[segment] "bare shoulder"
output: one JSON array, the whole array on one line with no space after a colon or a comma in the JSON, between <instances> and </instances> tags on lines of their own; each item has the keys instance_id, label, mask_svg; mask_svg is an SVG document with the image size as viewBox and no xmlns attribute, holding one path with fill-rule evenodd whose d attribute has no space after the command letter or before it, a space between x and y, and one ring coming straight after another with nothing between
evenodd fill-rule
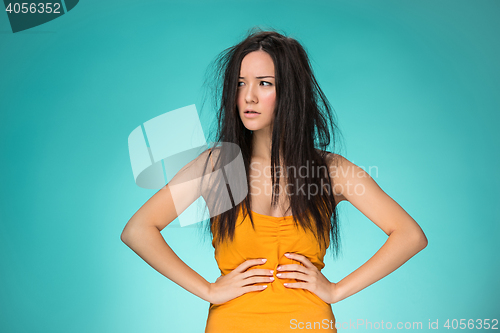
<instances>
[{"instance_id":1,"label":"bare shoulder","mask_svg":"<svg viewBox=\"0 0 500 333\"><path fill-rule=\"evenodd\" d=\"M202 154L206 154L207 156L211 155L214 160L215 161L219 156L221 149L220 147L212 147L214 148L209 148Z\"/></svg>"},{"instance_id":2,"label":"bare shoulder","mask_svg":"<svg viewBox=\"0 0 500 333\"><path fill-rule=\"evenodd\" d=\"M334 153L328 151L324 151L317 149L318 153L323 155L326 163L330 170L330 177L335 176L339 176L334 173L331 172L331 171L335 171L339 169L340 168L346 168L354 165L344 157L342 155Z\"/></svg>"},{"instance_id":3,"label":"bare shoulder","mask_svg":"<svg viewBox=\"0 0 500 333\"><path fill-rule=\"evenodd\" d=\"M326 159L327 164L332 172L333 171L330 175L335 177L336 180L340 180L341 178L345 178L353 175L363 177L370 176L363 169L352 162L343 156L335 153L327 152Z\"/></svg>"},{"instance_id":4,"label":"bare shoulder","mask_svg":"<svg viewBox=\"0 0 500 333\"><path fill-rule=\"evenodd\" d=\"M209 155L210 151L208 149L202 152L189 162L182 167L169 182L171 186L186 182L200 177L205 174L209 173L211 170ZM207 162L208 160L208 166Z\"/></svg>"},{"instance_id":5,"label":"bare shoulder","mask_svg":"<svg viewBox=\"0 0 500 333\"><path fill-rule=\"evenodd\" d=\"M335 195L339 198L339 202L344 200L349 202L369 219L389 235L395 230L404 230L418 239L418 241L424 248L427 244L427 240L420 227L410 215L393 199L386 193L382 189L370 175L362 168L353 163L346 158L338 154L329 153L328 156L328 162Z\"/></svg>"},{"instance_id":6,"label":"bare shoulder","mask_svg":"<svg viewBox=\"0 0 500 333\"><path fill-rule=\"evenodd\" d=\"M372 180L370 175L364 170L343 156L332 152L327 152L325 159L328 166L334 192L337 198L338 202L345 201L349 201L348 197L346 197L346 188L359 184L361 179Z\"/></svg>"},{"instance_id":7,"label":"bare shoulder","mask_svg":"<svg viewBox=\"0 0 500 333\"><path fill-rule=\"evenodd\" d=\"M134 214L125 227L122 233L122 241L128 239L128 235L138 229L148 227L155 227L161 231L184 211L188 207L203 194L201 184L208 181L211 177L201 177L212 172L210 160L210 150L208 149L199 154L193 159L182 167L163 188L156 193ZM219 153L219 149L213 149L212 152L214 160Z\"/></svg>"}]
</instances>

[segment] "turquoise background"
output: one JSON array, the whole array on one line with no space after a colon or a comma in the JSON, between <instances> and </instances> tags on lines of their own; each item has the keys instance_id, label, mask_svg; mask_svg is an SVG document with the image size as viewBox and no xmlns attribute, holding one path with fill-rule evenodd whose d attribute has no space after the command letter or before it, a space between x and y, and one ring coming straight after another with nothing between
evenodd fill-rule
<instances>
[{"instance_id":1,"label":"turquoise background","mask_svg":"<svg viewBox=\"0 0 500 333\"><path fill-rule=\"evenodd\" d=\"M376 322L422 322L425 331L429 321L439 320L439 331L447 319L500 319L499 259L499 134L500 20L500 2L494 0L344 1L147 1L114 0L108 1L82 1L67 15L29 30L13 34L5 12L0 13L0 130L1 140L0 263L0 332L204 332L209 303L189 293L154 270L120 240L121 231L132 215L156 192L135 186L126 143L130 132L145 121L168 111L195 103L201 113L204 72L212 59L222 50L238 42L252 26L275 27L296 38L307 48L318 80L337 113L345 144L344 156L361 167L377 166L378 174L371 172L378 184L422 226L430 245L393 273L355 295L331 306L339 323L360 319ZM349 203L341 203L343 255L337 262L327 257L324 275L335 283L363 264L382 246L388 236ZM184 261L212 283L219 275L210 242L203 242L197 228L180 228L175 223L161 231L167 242ZM208 129L213 115L208 106L203 111L203 129Z\"/></svg>"}]
</instances>

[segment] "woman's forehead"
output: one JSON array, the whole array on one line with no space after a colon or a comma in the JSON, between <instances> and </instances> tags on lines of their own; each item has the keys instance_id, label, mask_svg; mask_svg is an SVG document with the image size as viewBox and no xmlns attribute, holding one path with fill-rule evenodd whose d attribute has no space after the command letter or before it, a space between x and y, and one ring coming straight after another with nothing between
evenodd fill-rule
<instances>
[{"instance_id":1,"label":"woman's forehead","mask_svg":"<svg viewBox=\"0 0 500 333\"><path fill-rule=\"evenodd\" d=\"M254 78L266 76L274 76L274 65L273 61L271 57L267 52L261 51L255 51L246 55L243 59L240 68L240 78L247 78L247 76Z\"/></svg>"}]
</instances>

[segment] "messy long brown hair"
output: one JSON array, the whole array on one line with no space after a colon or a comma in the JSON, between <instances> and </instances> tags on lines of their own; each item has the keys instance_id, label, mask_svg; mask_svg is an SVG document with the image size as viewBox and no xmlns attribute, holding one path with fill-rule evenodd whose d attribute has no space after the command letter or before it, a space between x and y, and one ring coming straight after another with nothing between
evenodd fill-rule
<instances>
[{"instance_id":1,"label":"messy long brown hair","mask_svg":"<svg viewBox=\"0 0 500 333\"><path fill-rule=\"evenodd\" d=\"M264 31L259 28L252 28L241 42L221 52L212 63L209 84L212 90L217 111L216 136L213 142L226 142L236 144L241 150L246 172L246 186L250 189L249 170L252 153L252 132L243 125L237 107L237 90L242 59L251 52L262 50L268 53L274 61L276 90L276 103L272 131L271 163L272 193L272 207L277 205L279 196L280 172L276 172L277 166L282 170L300 170L301 166L320 171L303 177L293 172L286 172L287 184L293 184L294 188L302 188L306 191L295 191L289 198L294 224L313 231L321 247L325 249L330 247L334 256L338 254L340 241L338 217L329 165L334 162L333 154L327 150L335 150L337 136L341 134L336 123L333 109L319 85L313 73L309 58L303 46L295 39L273 30ZM207 226L215 242L233 241L235 226L240 209L249 215L253 227L254 223L250 206L250 194L244 200L218 215L210 218L210 222ZM225 160L222 149L221 154L214 160L216 169L221 168ZM317 194L310 194L313 188Z\"/></svg>"}]
</instances>

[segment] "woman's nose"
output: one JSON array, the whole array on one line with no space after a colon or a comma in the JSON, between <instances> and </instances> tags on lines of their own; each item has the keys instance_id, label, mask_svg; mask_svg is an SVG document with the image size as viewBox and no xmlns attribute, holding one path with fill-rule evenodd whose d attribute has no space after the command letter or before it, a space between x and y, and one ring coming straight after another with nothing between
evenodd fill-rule
<instances>
[{"instance_id":1,"label":"woman's nose","mask_svg":"<svg viewBox=\"0 0 500 333\"><path fill-rule=\"evenodd\" d=\"M246 92L245 99L247 103L256 102L257 102L257 98L254 90L256 90L251 86L249 86Z\"/></svg>"}]
</instances>

